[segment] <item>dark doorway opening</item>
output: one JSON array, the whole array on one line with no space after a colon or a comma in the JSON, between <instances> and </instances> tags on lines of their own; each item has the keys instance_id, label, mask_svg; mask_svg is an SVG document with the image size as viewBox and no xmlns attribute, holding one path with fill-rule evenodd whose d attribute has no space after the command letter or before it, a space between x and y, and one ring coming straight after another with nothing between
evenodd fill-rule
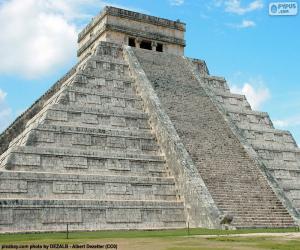
<instances>
[{"instance_id":1,"label":"dark doorway opening","mask_svg":"<svg viewBox=\"0 0 300 250\"><path fill-rule=\"evenodd\" d=\"M130 36L128 43L128 45L132 47L136 47L136 45L135 38L131 38Z\"/></svg>"},{"instance_id":2,"label":"dark doorway opening","mask_svg":"<svg viewBox=\"0 0 300 250\"><path fill-rule=\"evenodd\" d=\"M163 52L163 44L159 43L157 43L156 50L156 51L161 52Z\"/></svg>"},{"instance_id":3,"label":"dark doorway opening","mask_svg":"<svg viewBox=\"0 0 300 250\"><path fill-rule=\"evenodd\" d=\"M143 40L140 44L140 48L150 50L152 50L152 45L151 41L147 41Z\"/></svg>"}]
</instances>

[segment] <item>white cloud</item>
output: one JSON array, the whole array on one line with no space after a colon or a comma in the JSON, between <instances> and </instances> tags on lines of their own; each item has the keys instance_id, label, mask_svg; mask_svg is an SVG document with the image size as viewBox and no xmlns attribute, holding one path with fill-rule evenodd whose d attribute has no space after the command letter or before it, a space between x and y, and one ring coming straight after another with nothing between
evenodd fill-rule
<instances>
[{"instance_id":1,"label":"white cloud","mask_svg":"<svg viewBox=\"0 0 300 250\"><path fill-rule=\"evenodd\" d=\"M268 100L270 97L270 93L269 89L265 87L264 87L261 83L259 87L255 88L253 84L249 83L244 83L242 87L240 87L236 85L232 85L231 87L231 91L234 93L241 94L245 95L252 108L255 110L258 110L264 102Z\"/></svg>"},{"instance_id":2,"label":"white cloud","mask_svg":"<svg viewBox=\"0 0 300 250\"><path fill-rule=\"evenodd\" d=\"M225 10L227 12L232 13L240 15L257 10L262 9L264 5L263 4L262 0L255 0L251 2L246 6L241 6L241 1L239 0L226 0L225 2L224 0Z\"/></svg>"},{"instance_id":3,"label":"white cloud","mask_svg":"<svg viewBox=\"0 0 300 250\"><path fill-rule=\"evenodd\" d=\"M99 0L9 0L5 1L0 1L0 24L1 28L0 45L0 56L1 60L0 69L0 73L19 75L29 78L36 78L48 74L71 61L75 59L77 47L77 33L81 30L83 25L87 24L93 16L105 6L108 5L124 8L125 7L111 4L107 1ZM128 6L127 9L138 10Z\"/></svg>"},{"instance_id":4,"label":"white cloud","mask_svg":"<svg viewBox=\"0 0 300 250\"><path fill-rule=\"evenodd\" d=\"M242 28L246 28L253 27L256 25L254 21L248 20L243 20L240 26L238 27Z\"/></svg>"},{"instance_id":5,"label":"white cloud","mask_svg":"<svg viewBox=\"0 0 300 250\"><path fill-rule=\"evenodd\" d=\"M7 95L7 93L0 89L0 103L4 102L5 99Z\"/></svg>"},{"instance_id":6,"label":"white cloud","mask_svg":"<svg viewBox=\"0 0 300 250\"><path fill-rule=\"evenodd\" d=\"M0 90L0 133L8 126L12 119L12 112L11 108L9 108L5 101L7 94L1 88Z\"/></svg>"},{"instance_id":7,"label":"white cloud","mask_svg":"<svg viewBox=\"0 0 300 250\"><path fill-rule=\"evenodd\" d=\"M3 3L0 7L0 23L1 27L0 48L0 56L1 60L0 69L0 73L17 74L31 78L34 78L48 73L69 61L75 55L77 34L75 26L69 23L67 18L62 13L64 7L54 5L58 1L40 0L11 0ZM71 12L66 11L68 18L72 16Z\"/></svg>"},{"instance_id":8,"label":"white cloud","mask_svg":"<svg viewBox=\"0 0 300 250\"><path fill-rule=\"evenodd\" d=\"M170 4L174 6L179 6L184 4L184 0L169 0Z\"/></svg>"},{"instance_id":9,"label":"white cloud","mask_svg":"<svg viewBox=\"0 0 300 250\"><path fill-rule=\"evenodd\" d=\"M256 23L254 21L250 20L244 20L241 23L237 24L228 24L228 26L239 29L242 29L254 27L256 26Z\"/></svg>"}]
</instances>

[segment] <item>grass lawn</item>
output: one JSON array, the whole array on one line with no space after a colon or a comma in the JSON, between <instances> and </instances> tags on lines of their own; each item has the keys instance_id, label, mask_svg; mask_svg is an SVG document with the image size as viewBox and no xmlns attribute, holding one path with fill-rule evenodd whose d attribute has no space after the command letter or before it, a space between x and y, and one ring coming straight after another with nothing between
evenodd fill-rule
<instances>
[{"instance_id":1,"label":"grass lawn","mask_svg":"<svg viewBox=\"0 0 300 250\"><path fill-rule=\"evenodd\" d=\"M189 236L186 229L181 229L177 230L147 231L107 231L85 232L71 232L66 240L66 233L43 233L21 234L6 234L0 235L0 249L4 249L4 245L15 245L5 249L21 249L20 246L24 246L28 249L45 249L63 249L62 246L58 248L56 244L67 244L69 249L109 249L132 250L206 250L210 249L223 250L256 250L260 249L285 250L300 250L300 233L295 229L258 229L236 230L220 230L198 229L191 229ZM254 235L251 233L269 233L261 235ZM97 248L91 248L91 246L97 246ZM284 234L276 234L278 233L286 233Z\"/></svg>"}]
</instances>

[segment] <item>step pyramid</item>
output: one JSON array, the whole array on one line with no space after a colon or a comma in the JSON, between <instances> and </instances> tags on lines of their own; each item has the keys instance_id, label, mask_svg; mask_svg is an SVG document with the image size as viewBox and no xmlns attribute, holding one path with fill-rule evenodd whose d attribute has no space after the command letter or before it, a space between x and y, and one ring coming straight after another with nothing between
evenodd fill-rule
<instances>
[{"instance_id":1,"label":"step pyramid","mask_svg":"<svg viewBox=\"0 0 300 250\"><path fill-rule=\"evenodd\" d=\"M157 229L193 227L222 228L274 228L293 227L299 223L300 196L299 187L300 152L290 132L275 130L267 113L253 111L244 96L231 93L224 78L211 76L204 61L183 57L185 24L112 7L106 7L79 35L79 63L17 119L0 137L0 232L61 231L68 227L72 230ZM138 45L142 48L133 48Z\"/></svg>"},{"instance_id":2,"label":"step pyramid","mask_svg":"<svg viewBox=\"0 0 300 250\"><path fill-rule=\"evenodd\" d=\"M0 188L1 220L1 231L63 230L68 223L72 230L115 229L177 228L185 226L183 203L178 197L173 177L166 168L164 156L149 125L149 118L142 108L143 104L132 85L134 80L129 73L129 68L123 57L122 48L118 46L107 46L103 44L89 59L78 66L75 72L66 79L57 92L45 102L38 114L28 121L23 132L11 142L7 151L1 157Z\"/></svg>"}]
</instances>

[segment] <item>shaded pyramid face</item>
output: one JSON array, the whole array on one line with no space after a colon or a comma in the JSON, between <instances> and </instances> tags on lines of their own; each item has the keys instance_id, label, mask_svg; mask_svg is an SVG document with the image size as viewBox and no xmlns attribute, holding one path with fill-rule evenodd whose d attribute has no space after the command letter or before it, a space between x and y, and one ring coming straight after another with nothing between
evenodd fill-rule
<instances>
[{"instance_id":1,"label":"shaded pyramid face","mask_svg":"<svg viewBox=\"0 0 300 250\"><path fill-rule=\"evenodd\" d=\"M118 45L101 43L94 54L78 65L76 69L61 85L54 95L46 101L40 111L28 121L22 133L12 140L7 150L1 155L0 188L0 231L23 231L64 230L68 223L71 230L112 229L176 228L185 226L183 203L177 196L174 179L166 168L164 156L149 125L149 115L144 112L141 98L136 93L128 65L123 56L123 49Z\"/></svg>"},{"instance_id":2,"label":"shaded pyramid face","mask_svg":"<svg viewBox=\"0 0 300 250\"><path fill-rule=\"evenodd\" d=\"M186 149L218 208L224 214L229 214L233 216L232 225L239 227L288 227L294 225L291 213L296 221L299 218L297 196L299 200L298 186L299 176L295 168L300 169L300 157L298 148L289 132L274 129L271 121L267 113L252 110L249 104L244 96L231 93L224 78L209 75L204 62L200 60L183 58L175 55L160 54L138 49L133 49L134 53L141 65L147 77L152 84L164 110L172 122Z\"/></svg>"}]
</instances>

